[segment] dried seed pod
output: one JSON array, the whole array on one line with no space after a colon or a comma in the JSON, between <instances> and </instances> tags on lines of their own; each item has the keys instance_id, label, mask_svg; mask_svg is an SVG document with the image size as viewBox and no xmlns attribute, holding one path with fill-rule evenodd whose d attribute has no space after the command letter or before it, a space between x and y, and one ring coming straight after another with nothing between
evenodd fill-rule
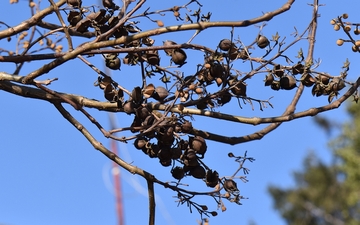
<instances>
[{"instance_id":1,"label":"dried seed pod","mask_svg":"<svg viewBox=\"0 0 360 225\"><path fill-rule=\"evenodd\" d=\"M281 87L280 82L281 81L278 81L274 80L271 84L271 88L272 90L276 90L276 91L280 90Z\"/></svg>"},{"instance_id":2,"label":"dried seed pod","mask_svg":"<svg viewBox=\"0 0 360 225\"><path fill-rule=\"evenodd\" d=\"M157 155L160 160L171 160L172 157L170 149L164 148L163 148L159 150Z\"/></svg>"},{"instance_id":3,"label":"dried seed pod","mask_svg":"<svg viewBox=\"0 0 360 225\"><path fill-rule=\"evenodd\" d=\"M229 92L225 92L221 94L219 99L217 99L217 103L220 105L223 105L231 101L232 96Z\"/></svg>"},{"instance_id":4,"label":"dried seed pod","mask_svg":"<svg viewBox=\"0 0 360 225\"><path fill-rule=\"evenodd\" d=\"M166 159L168 160L159 160L160 164L165 167L171 166L171 164L172 160L170 159Z\"/></svg>"},{"instance_id":5,"label":"dried seed pod","mask_svg":"<svg viewBox=\"0 0 360 225\"><path fill-rule=\"evenodd\" d=\"M256 43L258 47L262 49L267 47L270 43L268 39L264 36L263 35L259 35L257 38Z\"/></svg>"},{"instance_id":6,"label":"dried seed pod","mask_svg":"<svg viewBox=\"0 0 360 225\"><path fill-rule=\"evenodd\" d=\"M150 115L150 113L148 109L148 108L140 106L140 108L139 106L136 110L136 116L143 121L147 118L146 117Z\"/></svg>"},{"instance_id":7,"label":"dried seed pod","mask_svg":"<svg viewBox=\"0 0 360 225\"><path fill-rule=\"evenodd\" d=\"M185 64L187 62L185 62L187 58L187 56L184 50L180 49L175 49L172 53L171 58L172 56L172 61L177 65L181 66Z\"/></svg>"},{"instance_id":8,"label":"dried seed pod","mask_svg":"<svg viewBox=\"0 0 360 225\"><path fill-rule=\"evenodd\" d=\"M190 169L189 174L195 178L200 179L201 179L205 178L206 174L206 172L204 168L202 166L198 165L199 166L196 166Z\"/></svg>"},{"instance_id":9,"label":"dried seed pod","mask_svg":"<svg viewBox=\"0 0 360 225\"><path fill-rule=\"evenodd\" d=\"M311 76L311 75L307 73L303 75L300 80L301 80L302 84L307 87L311 87L316 81L316 79Z\"/></svg>"},{"instance_id":10,"label":"dried seed pod","mask_svg":"<svg viewBox=\"0 0 360 225\"><path fill-rule=\"evenodd\" d=\"M150 65L159 65L160 61L160 56L159 58L158 51L156 50L154 51L149 51L146 53L146 57L147 61Z\"/></svg>"},{"instance_id":11,"label":"dried seed pod","mask_svg":"<svg viewBox=\"0 0 360 225\"><path fill-rule=\"evenodd\" d=\"M228 52L228 55L230 60L234 60L238 58L238 57L242 59L246 59L248 58L246 53L244 50L245 54L245 57L241 55L242 53L243 52L239 52L239 50L234 46L230 48Z\"/></svg>"},{"instance_id":12,"label":"dried seed pod","mask_svg":"<svg viewBox=\"0 0 360 225\"><path fill-rule=\"evenodd\" d=\"M167 40L163 42L163 46L165 46L168 47L166 46L176 45L177 43L173 41ZM172 56L172 54L174 51L174 49L164 49L165 53L170 56Z\"/></svg>"},{"instance_id":13,"label":"dried seed pod","mask_svg":"<svg viewBox=\"0 0 360 225\"><path fill-rule=\"evenodd\" d=\"M181 131L184 133L188 133L192 131L193 127L192 128L192 123L186 120L185 120L183 124L181 126Z\"/></svg>"},{"instance_id":14,"label":"dried seed pod","mask_svg":"<svg viewBox=\"0 0 360 225\"><path fill-rule=\"evenodd\" d=\"M207 146L204 138L200 136L196 136L194 137L189 137L190 148L194 150L197 154L201 154L203 157L207 149Z\"/></svg>"},{"instance_id":15,"label":"dried seed pod","mask_svg":"<svg viewBox=\"0 0 360 225\"><path fill-rule=\"evenodd\" d=\"M81 8L82 2L82 0L68 0L65 2L75 8Z\"/></svg>"},{"instance_id":16,"label":"dried seed pod","mask_svg":"<svg viewBox=\"0 0 360 225\"><path fill-rule=\"evenodd\" d=\"M229 83L231 86L236 83L237 83L234 87L230 89L233 94L237 96L246 96L246 91L247 87L245 83L241 81L242 82L237 81L234 79L229 82Z\"/></svg>"},{"instance_id":17,"label":"dried seed pod","mask_svg":"<svg viewBox=\"0 0 360 225\"><path fill-rule=\"evenodd\" d=\"M144 45L148 46L152 46L153 45L155 41L151 38L149 37L145 37L141 39L141 41Z\"/></svg>"},{"instance_id":18,"label":"dried seed pod","mask_svg":"<svg viewBox=\"0 0 360 225\"><path fill-rule=\"evenodd\" d=\"M112 81L111 77L103 77L103 78L99 76L97 82L94 83L95 86L99 86L101 88L99 89L104 89L107 85L111 83Z\"/></svg>"},{"instance_id":19,"label":"dried seed pod","mask_svg":"<svg viewBox=\"0 0 360 225\"><path fill-rule=\"evenodd\" d=\"M330 78L327 76L319 74L316 78L317 78L317 80L323 84L327 85L329 82Z\"/></svg>"},{"instance_id":20,"label":"dried seed pod","mask_svg":"<svg viewBox=\"0 0 360 225\"><path fill-rule=\"evenodd\" d=\"M197 158L195 150L191 149L188 149L185 153L185 158L191 160L196 160Z\"/></svg>"},{"instance_id":21,"label":"dried seed pod","mask_svg":"<svg viewBox=\"0 0 360 225\"><path fill-rule=\"evenodd\" d=\"M109 68L113 70L119 70L121 65L121 62L119 58L117 56L115 59L109 60L106 59L105 61L105 65Z\"/></svg>"},{"instance_id":22,"label":"dried seed pod","mask_svg":"<svg viewBox=\"0 0 360 225\"><path fill-rule=\"evenodd\" d=\"M71 26L76 26L76 25L80 20L81 22L82 17L82 13L78 11L71 10L68 15L67 18L67 19Z\"/></svg>"},{"instance_id":23,"label":"dried seed pod","mask_svg":"<svg viewBox=\"0 0 360 225\"><path fill-rule=\"evenodd\" d=\"M278 64L274 66L273 69L273 74L276 74L274 75L280 78L284 75L284 71L279 64Z\"/></svg>"},{"instance_id":24,"label":"dried seed pod","mask_svg":"<svg viewBox=\"0 0 360 225\"><path fill-rule=\"evenodd\" d=\"M182 154L182 150L179 148L175 148L171 149L171 154L172 152L171 156L172 154L172 159L180 159L180 158Z\"/></svg>"},{"instance_id":25,"label":"dried seed pod","mask_svg":"<svg viewBox=\"0 0 360 225\"><path fill-rule=\"evenodd\" d=\"M293 75L302 74L304 73L304 65L303 65L300 63L297 64L292 67L292 73Z\"/></svg>"},{"instance_id":26,"label":"dried seed pod","mask_svg":"<svg viewBox=\"0 0 360 225\"><path fill-rule=\"evenodd\" d=\"M237 187L237 183L231 179L225 179L223 186L226 191L230 193L239 192L238 188Z\"/></svg>"},{"instance_id":27,"label":"dried seed pod","mask_svg":"<svg viewBox=\"0 0 360 225\"><path fill-rule=\"evenodd\" d=\"M117 94L115 89L112 84L109 83L108 86L107 84L104 90L104 95L107 100L111 102L115 101L114 100L114 98L116 95Z\"/></svg>"},{"instance_id":28,"label":"dried seed pod","mask_svg":"<svg viewBox=\"0 0 360 225\"><path fill-rule=\"evenodd\" d=\"M264 82L265 82L265 86L270 86L274 80L274 75L273 77L272 73L268 73L270 74L266 75Z\"/></svg>"},{"instance_id":29,"label":"dried seed pod","mask_svg":"<svg viewBox=\"0 0 360 225\"><path fill-rule=\"evenodd\" d=\"M227 51L232 47L233 43L232 44L231 40L227 39L222 39L224 40L221 40L218 46L222 51Z\"/></svg>"},{"instance_id":30,"label":"dried seed pod","mask_svg":"<svg viewBox=\"0 0 360 225\"><path fill-rule=\"evenodd\" d=\"M134 107L134 103L131 101L126 102L123 106L123 108L124 112L128 114L129 115L135 112Z\"/></svg>"},{"instance_id":31,"label":"dried seed pod","mask_svg":"<svg viewBox=\"0 0 360 225\"><path fill-rule=\"evenodd\" d=\"M89 27L90 27L91 23L92 22L88 19L86 18L80 21L76 24L75 29L76 31L82 33L87 32Z\"/></svg>"},{"instance_id":32,"label":"dried seed pod","mask_svg":"<svg viewBox=\"0 0 360 225\"><path fill-rule=\"evenodd\" d=\"M178 180L182 179L185 175L185 172L183 168L178 166L177 166L171 170L171 173L174 178Z\"/></svg>"},{"instance_id":33,"label":"dried seed pod","mask_svg":"<svg viewBox=\"0 0 360 225\"><path fill-rule=\"evenodd\" d=\"M143 97L142 93L141 88L137 86L138 87L135 87L132 91L131 98L134 103L138 104L142 103L143 99Z\"/></svg>"},{"instance_id":34,"label":"dried seed pod","mask_svg":"<svg viewBox=\"0 0 360 225\"><path fill-rule=\"evenodd\" d=\"M148 84L143 90L143 94L145 98L149 98L154 94L155 90L155 88L153 84Z\"/></svg>"},{"instance_id":35,"label":"dried seed pod","mask_svg":"<svg viewBox=\"0 0 360 225\"><path fill-rule=\"evenodd\" d=\"M137 138L134 143L135 148L139 150L141 150L145 148L146 148L146 146L148 142L145 138Z\"/></svg>"},{"instance_id":36,"label":"dried seed pod","mask_svg":"<svg viewBox=\"0 0 360 225\"><path fill-rule=\"evenodd\" d=\"M155 117L153 115L149 114L150 115L146 117L142 124L144 126L150 126L154 123L155 119Z\"/></svg>"},{"instance_id":37,"label":"dried seed pod","mask_svg":"<svg viewBox=\"0 0 360 225\"><path fill-rule=\"evenodd\" d=\"M314 85L312 89L312 95L317 97L321 96L324 92L324 90L320 84L321 83L318 83Z\"/></svg>"},{"instance_id":38,"label":"dried seed pod","mask_svg":"<svg viewBox=\"0 0 360 225\"><path fill-rule=\"evenodd\" d=\"M197 159L184 159L183 162L185 166L190 167L194 167L199 165L199 161L198 163Z\"/></svg>"},{"instance_id":39,"label":"dried seed pod","mask_svg":"<svg viewBox=\"0 0 360 225\"><path fill-rule=\"evenodd\" d=\"M333 83L332 88L333 91L336 92L340 91L341 90L346 86L344 80L337 77L336 77L330 82Z\"/></svg>"},{"instance_id":40,"label":"dried seed pod","mask_svg":"<svg viewBox=\"0 0 360 225\"><path fill-rule=\"evenodd\" d=\"M286 90L290 90L296 87L296 80L293 76L285 75L287 76L283 76L280 80L280 86L281 88Z\"/></svg>"},{"instance_id":41,"label":"dried seed pod","mask_svg":"<svg viewBox=\"0 0 360 225\"><path fill-rule=\"evenodd\" d=\"M119 8L120 7L116 5L113 1L114 0L102 0L102 3L105 8L114 10L118 10Z\"/></svg>"},{"instance_id":42,"label":"dried seed pod","mask_svg":"<svg viewBox=\"0 0 360 225\"><path fill-rule=\"evenodd\" d=\"M206 173L205 181L207 185L208 186L213 188L218 184L219 180L219 173L218 175L217 171L208 170Z\"/></svg>"},{"instance_id":43,"label":"dried seed pod","mask_svg":"<svg viewBox=\"0 0 360 225\"><path fill-rule=\"evenodd\" d=\"M224 73L224 68L220 63L216 62L211 64L210 70L209 70L212 77L219 78L223 77Z\"/></svg>"},{"instance_id":44,"label":"dried seed pod","mask_svg":"<svg viewBox=\"0 0 360 225\"><path fill-rule=\"evenodd\" d=\"M161 86L159 86L155 88L155 91L153 95L151 96L156 100L161 101L165 99L169 94L167 90L163 87Z\"/></svg>"}]
</instances>

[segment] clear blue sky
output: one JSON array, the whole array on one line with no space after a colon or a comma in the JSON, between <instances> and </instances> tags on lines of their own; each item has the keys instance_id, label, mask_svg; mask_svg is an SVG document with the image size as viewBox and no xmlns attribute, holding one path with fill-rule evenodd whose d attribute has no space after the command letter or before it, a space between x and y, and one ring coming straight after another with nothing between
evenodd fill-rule
<instances>
[{"instance_id":1,"label":"clear blue sky","mask_svg":"<svg viewBox=\"0 0 360 225\"><path fill-rule=\"evenodd\" d=\"M15 225L107 224L116 225L114 198L112 190L111 163L105 156L95 150L79 132L63 118L52 105L46 102L23 98L0 91L1 108L0 145L0 224ZM209 219L211 224L247 224L251 221L258 225L285 224L277 212L273 211L272 202L266 188L271 184L283 187L293 187L292 172L301 168L303 158L309 151L313 151L322 159L329 162L330 156L326 143L329 137L319 128L315 126L311 118L304 118L284 124L261 140L233 146L208 141L208 150L205 161L209 166L219 171L221 175L231 175L238 165L227 157L228 151L241 156L248 150L248 155L255 158L256 162L245 164L250 170L248 183L237 182L241 194L249 199L243 201L241 206L225 202L227 211ZM344 34L335 32L330 24L332 18L347 12L351 21L360 21L354 2L349 0L342 1L327 1L325 6L320 8L319 26L314 58L323 60L319 68L334 75L340 72L343 63L347 57L352 62L348 78L354 81L358 75L357 55L351 52L351 45L339 47L334 44L338 38L345 38ZM76 59L48 73L44 78L59 78L49 88L63 92L68 92L103 100L102 92L92 84L98 76L79 60ZM212 11L212 20L239 20L248 19L281 6L286 1L245 1L223 0L221 1L201 1L205 5L203 12ZM147 224L148 212L146 184L140 177L121 170L126 224ZM243 116L272 116L281 114L295 91L287 91L271 92L261 84L263 74L249 81L248 96L264 99L274 96L272 102L275 108L268 108L261 112L257 107L253 112L248 104L241 109L235 104L224 109L228 112ZM196 224L200 218L197 212L189 213L189 209L184 205L177 207L175 193L155 184L157 199L156 223L176 225L185 224ZM277 32L290 44L294 26L301 32L307 26L311 16L312 9L307 4L311 1L296 1L291 10L270 22L262 32L269 37ZM161 167L156 159L150 159L140 151L136 150L130 141L129 145L119 144L120 156L128 162L146 169L163 180L172 180L169 169ZM262 126L249 126L195 117L194 125L198 127L231 136L239 136L251 133L262 128ZM6 1L0 9L0 20L14 26L29 16L26 0L12 6ZM223 28L206 31L194 39L193 43L205 45L215 48L221 39L230 37L230 29ZM129 88L141 79L136 72L136 68L122 66L121 71L111 73L120 84ZM297 109L301 111L314 106L327 104L327 97L313 98L308 88ZM102 136L100 132L79 113L68 108L104 145L109 146L111 142ZM239 37L246 43L252 42L257 32L256 27L235 29L235 37ZM186 42L194 32L184 32L174 35L165 35L157 38L156 44L160 44L161 40L170 39L180 43ZM183 68L185 73L192 73L197 58L202 55L188 51L188 63ZM346 120L345 107L323 114L341 122ZM88 110L105 127L109 127L108 114L92 110ZM160 9L173 6L169 1L148 1L152 9ZM128 126L131 122L131 116L116 114L118 126ZM43 62L26 63L20 75L25 75L34 70ZM196 190L208 190L202 182L192 182L192 179L184 179ZM216 210L216 203L206 198L198 198L198 202L206 205L211 209ZM306 41L288 53L293 60L301 46L306 53ZM2 63L0 70L11 73L16 67L12 64ZM154 16L154 19L162 19L166 26L177 22L172 18ZM13 42L9 43L5 40L0 40L1 48L14 49ZM104 67L99 56L88 59L102 69ZM244 71L249 69L249 64L237 63L236 68ZM162 54L161 60L165 62L170 59ZM41 1L43 6L48 5L48 1ZM83 5L89 5L87 0Z\"/></svg>"}]
</instances>

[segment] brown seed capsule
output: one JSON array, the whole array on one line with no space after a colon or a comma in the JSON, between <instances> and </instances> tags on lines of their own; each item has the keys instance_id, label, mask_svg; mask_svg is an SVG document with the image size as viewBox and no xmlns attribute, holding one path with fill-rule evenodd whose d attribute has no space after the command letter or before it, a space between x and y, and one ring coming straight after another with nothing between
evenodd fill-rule
<instances>
[{"instance_id":1,"label":"brown seed capsule","mask_svg":"<svg viewBox=\"0 0 360 225\"><path fill-rule=\"evenodd\" d=\"M231 41L232 40L226 39L222 39L224 40L221 40L218 46L221 50L226 51L228 51L231 47L233 44Z\"/></svg>"},{"instance_id":2,"label":"brown seed capsule","mask_svg":"<svg viewBox=\"0 0 360 225\"><path fill-rule=\"evenodd\" d=\"M145 138L137 138L134 143L135 148L139 150L140 150L146 147L147 141Z\"/></svg>"},{"instance_id":3,"label":"brown seed capsule","mask_svg":"<svg viewBox=\"0 0 360 225\"><path fill-rule=\"evenodd\" d=\"M129 115L135 112L134 107L134 103L132 102L126 102L123 107L124 112L128 114Z\"/></svg>"},{"instance_id":4,"label":"brown seed capsule","mask_svg":"<svg viewBox=\"0 0 360 225\"><path fill-rule=\"evenodd\" d=\"M262 49L266 47L270 44L269 40L264 36L263 35L259 35L256 42L258 46L258 47Z\"/></svg>"},{"instance_id":5,"label":"brown seed capsule","mask_svg":"<svg viewBox=\"0 0 360 225\"><path fill-rule=\"evenodd\" d=\"M192 128L192 123L188 121L185 121L181 126L182 131L183 133L187 133L191 132L193 127Z\"/></svg>"},{"instance_id":6,"label":"brown seed capsule","mask_svg":"<svg viewBox=\"0 0 360 225\"><path fill-rule=\"evenodd\" d=\"M183 168L178 166L177 166L171 170L171 173L174 178L178 180L182 179L184 177L185 173Z\"/></svg>"},{"instance_id":7,"label":"brown seed capsule","mask_svg":"<svg viewBox=\"0 0 360 225\"><path fill-rule=\"evenodd\" d=\"M223 183L224 188L227 192L234 193L232 192L237 192L240 190L238 190L236 182L231 179L225 179L224 184Z\"/></svg>"},{"instance_id":8,"label":"brown seed capsule","mask_svg":"<svg viewBox=\"0 0 360 225\"><path fill-rule=\"evenodd\" d=\"M198 165L199 166L196 166L190 169L190 170L189 174L193 176L194 178L201 179L205 178L206 174L206 172L204 168L202 166Z\"/></svg>"},{"instance_id":9,"label":"brown seed capsule","mask_svg":"<svg viewBox=\"0 0 360 225\"><path fill-rule=\"evenodd\" d=\"M204 155L207 149L207 146L204 138L200 136L196 136L194 137L189 139L190 147L195 150L196 153Z\"/></svg>"},{"instance_id":10,"label":"brown seed capsule","mask_svg":"<svg viewBox=\"0 0 360 225\"><path fill-rule=\"evenodd\" d=\"M167 40L163 42L163 46L165 46L168 47L166 46L176 45L177 43L173 41ZM171 56L174 50L175 49L164 49L165 53L170 56Z\"/></svg>"},{"instance_id":11,"label":"brown seed capsule","mask_svg":"<svg viewBox=\"0 0 360 225\"><path fill-rule=\"evenodd\" d=\"M171 58L172 56L172 61L177 65L181 66L186 63L187 56L184 50L180 49L175 49L172 53Z\"/></svg>"},{"instance_id":12,"label":"brown seed capsule","mask_svg":"<svg viewBox=\"0 0 360 225\"><path fill-rule=\"evenodd\" d=\"M287 76L283 76L280 80L280 86L281 88L286 90L290 90L296 87L296 80L293 76L285 75Z\"/></svg>"},{"instance_id":13,"label":"brown seed capsule","mask_svg":"<svg viewBox=\"0 0 360 225\"><path fill-rule=\"evenodd\" d=\"M81 8L82 0L68 0L65 2L75 8Z\"/></svg>"},{"instance_id":14,"label":"brown seed capsule","mask_svg":"<svg viewBox=\"0 0 360 225\"><path fill-rule=\"evenodd\" d=\"M161 86L159 86L155 88L155 91L153 95L151 96L156 100L161 101L165 99L169 94L167 90L165 90L167 89Z\"/></svg>"},{"instance_id":15,"label":"brown seed capsule","mask_svg":"<svg viewBox=\"0 0 360 225\"><path fill-rule=\"evenodd\" d=\"M270 86L274 80L274 75L273 77L272 73L268 73L270 74L266 75L264 82L265 82L265 86Z\"/></svg>"},{"instance_id":16,"label":"brown seed capsule","mask_svg":"<svg viewBox=\"0 0 360 225\"><path fill-rule=\"evenodd\" d=\"M70 24L70 25L75 26L76 26L76 25L82 18L82 13L78 11L71 10L68 15L67 18L67 19Z\"/></svg>"}]
</instances>

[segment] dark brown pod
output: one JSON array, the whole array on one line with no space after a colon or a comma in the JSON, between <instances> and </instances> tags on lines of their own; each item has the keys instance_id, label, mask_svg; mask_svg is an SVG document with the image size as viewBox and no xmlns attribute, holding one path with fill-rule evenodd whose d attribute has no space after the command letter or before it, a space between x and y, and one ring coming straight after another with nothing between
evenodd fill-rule
<instances>
[{"instance_id":1,"label":"dark brown pod","mask_svg":"<svg viewBox=\"0 0 360 225\"><path fill-rule=\"evenodd\" d=\"M181 66L186 63L187 56L184 50L180 49L175 49L172 53L171 58L172 56L172 61L177 65Z\"/></svg>"},{"instance_id":2,"label":"dark brown pod","mask_svg":"<svg viewBox=\"0 0 360 225\"><path fill-rule=\"evenodd\" d=\"M202 166L198 165L199 166L196 166L190 169L189 174L195 178L200 179L201 179L205 178L206 174L206 172L204 168Z\"/></svg>"},{"instance_id":3,"label":"dark brown pod","mask_svg":"<svg viewBox=\"0 0 360 225\"><path fill-rule=\"evenodd\" d=\"M109 83L105 88L104 91L104 95L107 100L111 102L114 101L114 97L116 96L116 91L113 86L113 85Z\"/></svg>"},{"instance_id":4,"label":"dark brown pod","mask_svg":"<svg viewBox=\"0 0 360 225\"><path fill-rule=\"evenodd\" d=\"M169 94L167 90L163 87L161 86L159 86L155 88L155 91L153 95L151 96L155 99L159 101L161 101L165 99Z\"/></svg>"},{"instance_id":5,"label":"dark brown pod","mask_svg":"<svg viewBox=\"0 0 360 225\"><path fill-rule=\"evenodd\" d=\"M82 0L68 0L65 2L75 8L81 8L82 2Z\"/></svg>"},{"instance_id":6,"label":"dark brown pod","mask_svg":"<svg viewBox=\"0 0 360 225\"><path fill-rule=\"evenodd\" d=\"M219 173L218 175L217 171L208 170L206 173L205 181L207 185L208 186L213 188L218 184L219 180Z\"/></svg>"},{"instance_id":7,"label":"dark brown pod","mask_svg":"<svg viewBox=\"0 0 360 225\"><path fill-rule=\"evenodd\" d=\"M264 82L265 82L265 86L270 86L274 80L274 75L273 77L272 73L268 73L270 74L266 75Z\"/></svg>"},{"instance_id":8,"label":"dark brown pod","mask_svg":"<svg viewBox=\"0 0 360 225\"><path fill-rule=\"evenodd\" d=\"M134 143L135 148L139 150L140 150L146 147L148 141L144 138L137 138Z\"/></svg>"},{"instance_id":9,"label":"dark brown pod","mask_svg":"<svg viewBox=\"0 0 360 225\"><path fill-rule=\"evenodd\" d=\"M267 47L270 43L268 39L264 36L263 35L259 35L257 38L256 45L257 43L258 47L262 49Z\"/></svg>"},{"instance_id":10,"label":"dark brown pod","mask_svg":"<svg viewBox=\"0 0 360 225\"><path fill-rule=\"evenodd\" d=\"M139 104L143 101L143 97L142 93L141 88L137 86L138 87L135 87L132 91L131 97L133 102L137 104Z\"/></svg>"},{"instance_id":11,"label":"dark brown pod","mask_svg":"<svg viewBox=\"0 0 360 225\"><path fill-rule=\"evenodd\" d=\"M222 39L224 40L221 40L218 46L222 51L227 51L232 47L233 43L232 44L231 40L227 39Z\"/></svg>"},{"instance_id":12,"label":"dark brown pod","mask_svg":"<svg viewBox=\"0 0 360 225\"><path fill-rule=\"evenodd\" d=\"M167 40L163 42L163 46L165 46L168 47L166 46L176 45L177 43L173 41ZM165 53L170 56L171 56L174 50L175 49L164 49Z\"/></svg>"},{"instance_id":13,"label":"dark brown pod","mask_svg":"<svg viewBox=\"0 0 360 225\"><path fill-rule=\"evenodd\" d=\"M135 112L134 107L134 103L130 101L126 102L123 106L123 108L124 112L128 114L129 115Z\"/></svg>"},{"instance_id":14,"label":"dark brown pod","mask_svg":"<svg viewBox=\"0 0 360 225\"><path fill-rule=\"evenodd\" d=\"M286 90L290 90L296 87L296 79L292 76L287 75L282 77L281 76L280 82L280 86L281 88Z\"/></svg>"},{"instance_id":15,"label":"dark brown pod","mask_svg":"<svg viewBox=\"0 0 360 225\"><path fill-rule=\"evenodd\" d=\"M153 84L148 84L143 90L143 95L145 98L149 98L154 94L155 90L155 88Z\"/></svg>"},{"instance_id":16,"label":"dark brown pod","mask_svg":"<svg viewBox=\"0 0 360 225\"><path fill-rule=\"evenodd\" d=\"M154 51L149 51L146 53L146 57L147 61L150 65L159 65L160 61L160 56L159 58L158 51L156 50Z\"/></svg>"},{"instance_id":17,"label":"dark brown pod","mask_svg":"<svg viewBox=\"0 0 360 225\"><path fill-rule=\"evenodd\" d=\"M225 179L223 186L226 191L230 193L236 192L240 192L239 191L237 187L237 183L231 179Z\"/></svg>"},{"instance_id":18,"label":"dark brown pod","mask_svg":"<svg viewBox=\"0 0 360 225\"><path fill-rule=\"evenodd\" d=\"M190 146L193 150L194 149L197 154L201 154L204 155L207 149L207 146L204 138L200 136L195 136L189 140Z\"/></svg>"},{"instance_id":19,"label":"dark brown pod","mask_svg":"<svg viewBox=\"0 0 360 225\"><path fill-rule=\"evenodd\" d=\"M89 27L90 27L91 23L92 22L88 19L84 19L80 21L76 24L75 29L78 32L82 33L87 32Z\"/></svg>"},{"instance_id":20,"label":"dark brown pod","mask_svg":"<svg viewBox=\"0 0 360 225\"><path fill-rule=\"evenodd\" d=\"M185 175L184 169L181 167L177 166L171 170L171 173L174 178L178 180L182 179Z\"/></svg>"},{"instance_id":21,"label":"dark brown pod","mask_svg":"<svg viewBox=\"0 0 360 225\"><path fill-rule=\"evenodd\" d=\"M71 10L68 15L67 18L67 19L70 24L70 25L75 26L76 26L76 25L80 20L81 22L82 16L81 12L77 11Z\"/></svg>"},{"instance_id":22,"label":"dark brown pod","mask_svg":"<svg viewBox=\"0 0 360 225\"><path fill-rule=\"evenodd\" d=\"M193 127L192 128L192 123L186 120L181 126L181 131L184 133L188 133L192 131Z\"/></svg>"}]
</instances>

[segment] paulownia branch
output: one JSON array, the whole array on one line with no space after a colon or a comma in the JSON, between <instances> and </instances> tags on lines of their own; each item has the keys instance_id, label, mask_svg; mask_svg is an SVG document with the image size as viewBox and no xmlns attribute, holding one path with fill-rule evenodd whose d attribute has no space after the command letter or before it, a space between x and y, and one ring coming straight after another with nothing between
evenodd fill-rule
<instances>
[{"instance_id":1,"label":"paulownia branch","mask_svg":"<svg viewBox=\"0 0 360 225\"><path fill-rule=\"evenodd\" d=\"M208 28L217 27L245 27L261 22L270 20L274 17L290 9L291 6L295 0L290 0L280 8L271 12L266 13L263 15L253 19L241 21L230 21L208 22L201 22L190 24L177 25L154 29L129 36L121 37L117 39L98 42L96 43L86 43L80 46L73 51L68 53L61 57L28 74L22 82L27 84L31 82L34 78L35 79L45 73L46 73L69 60L73 59L78 55L91 50L96 49L128 43L132 41L147 37L160 35L166 33L183 31L190 30L203 30Z\"/></svg>"},{"instance_id":2,"label":"paulownia branch","mask_svg":"<svg viewBox=\"0 0 360 225\"><path fill-rule=\"evenodd\" d=\"M360 77L345 94L337 100L327 105L284 116L261 118L255 117L251 118L210 111L191 108L184 108L181 112L176 105L169 110L170 112L182 114L196 115L209 117L217 119L232 121L232 122L256 125L267 123L274 123L291 121L291 120L308 116L314 116L319 113L337 108L348 98L353 94L360 85ZM20 82L24 78L21 76L14 76L2 72L0 75L0 89L21 96L44 100L51 102L54 101L59 101L62 99L49 94L44 91L34 88L16 84L9 82L10 81ZM115 112L123 112L123 110L118 108L116 103L104 102L86 98L82 96L57 92L56 93L69 99L82 106L90 108L95 108L102 111ZM153 110L166 111L166 105L155 103L149 103L145 106ZM214 139L225 138L222 136L217 136L208 132L204 133L200 131L194 131L194 134L198 134L202 133L201 136L211 139L210 136L216 138ZM227 140L226 143L232 143L236 144L237 142ZM260 137L255 139L261 139ZM245 142L242 141L238 143Z\"/></svg>"},{"instance_id":3,"label":"paulownia branch","mask_svg":"<svg viewBox=\"0 0 360 225\"><path fill-rule=\"evenodd\" d=\"M154 182L149 180L147 180L148 193L149 205L149 225L154 225L155 223L155 204L156 206L155 201L154 186Z\"/></svg>"},{"instance_id":4,"label":"paulownia branch","mask_svg":"<svg viewBox=\"0 0 360 225\"><path fill-rule=\"evenodd\" d=\"M198 50L209 53L214 53L215 51L205 46L200 45L196 44L176 44L178 45L166 46L161 46L141 47L137 47L114 49L109 49L93 50L79 54L82 55L105 54L110 53L121 53L142 52L152 50L156 50L173 49L177 48L190 49ZM42 54L22 55L4 56L0 56L0 62L10 62L19 63L27 61L45 60L59 58L65 55L67 53L54 53L52 54ZM264 60L253 58L253 61L261 62ZM34 45L38 40L44 38L42 37L38 39L33 43ZM53 33L54 32L48 32L46 36ZM63 28L58 28L57 32L58 31Z\"/></svg>"},{"instance_id":5,"label":"paulownia branch","mask_svg":"<svg viewBox=\"0 0 360 225\"><path fill-rule=\"evenodd\" d=\"M6 37L9 37L19 33L25 30L27 30L31 27L37 25L39 21L40 21L46 16L54 12L54 8L53 6L49 6L49 7L44 9L41 11L37 13L29 19L16 26L8 28L8 29L1 31L0 32L0 40ZM66 0L61 0L56 3L57 7L59 7L65 4L66 2Z\"/></svg>"}]
</instances>

